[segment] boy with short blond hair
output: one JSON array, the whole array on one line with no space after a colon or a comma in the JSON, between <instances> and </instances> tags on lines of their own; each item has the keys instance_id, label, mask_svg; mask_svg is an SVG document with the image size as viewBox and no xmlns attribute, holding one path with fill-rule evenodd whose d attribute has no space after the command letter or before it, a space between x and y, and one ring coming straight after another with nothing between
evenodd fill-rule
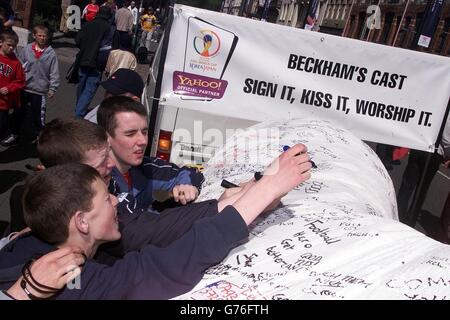
<instances>
[{"instance_id":1,"label":"boy with short blond hair","mask_svg":"<svg viewBox=\"0 0 450 320\"><path fill-rule=\"evenodd\" d=\"M153 8L149 8L144 10L144 14L140 17L140 22L142 30L141 40L140 45L142 47L146 47L148 51L149 49L150 51L150 43L156 22L156 17L153 12Z\"/></svg>"},{"instance_id":2,"label":"boy with short blond hair","mask_svg":"<svg viewBox=\"0 0 450 320\"><path fill-rule=\"evenodd\" d=\"M52 47L48 45L49 36L49 31L47 27L43 25L36 25L33 29L34 42L27 45L19 54L19 59L21 60L26 76L26 85L22 97L22 108L15 110L12 117L11 135L1 143L5 146L11 145L16 143L20 132L20 129L25 118L26 110L30 108L35 129L35 136L36 138L45 124L46 106L47 99L52 99L60 84L58 60L55 52Z\"/></svg>"},{"instance_id":3,"label":"boy with short blond hair","mask_svg":"<svg viewBox=\"0 0 450 320\"><path fill-rule=\"evenodd\" d=\"M7 30L0 32L0 137L3 137L8 127L9 117L9 109L20 107L20 91L25 85L25 75L21 64L14 53L14 49L15 49L19 40L17 35L14 31Z\"/></svg>"}]
</instances>

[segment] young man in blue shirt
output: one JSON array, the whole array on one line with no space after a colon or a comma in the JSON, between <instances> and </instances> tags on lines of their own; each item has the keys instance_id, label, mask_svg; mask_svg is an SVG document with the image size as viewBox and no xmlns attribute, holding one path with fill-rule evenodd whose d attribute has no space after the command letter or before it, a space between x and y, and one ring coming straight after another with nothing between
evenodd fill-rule
<instances>
[{"instance_id":1,"label":"young man in blue shirt","mask_svg":"<svg viewBox=\"0 0 450 320\"><path fill-rule=\"evenodd\" d=\"M150 243L158 247L166 247L189 230L195 221L202 218L216 215L225 204L214 199L200 202L186 206L167 209L160 214L154 211L138 208L135 198L130 193L119 197L118 213L120 230L122 234L121 240L104 246L96 258L103 261L113 262L117 257L121 257L129 251L138 250L145 245ZM110 156L110 149L105 131L98 125L82 119L54 119L44 128L40 135L37 147L40 161L46 168L69 163L81 163L89 165L97 170L104 182L108 185L111 179L111 171L114 165ZM11 197L11 232L21 230L27 227L25 222L21 199L24 191L24 186L18 186L13 191Z\"/></svg>"},{"instance_id":2,"label":"young man in blue shirt","mask_svg":"<svg viewBox=\"0 0 450 320\"><path fill-rule=\"evenodd\" d=\"M145 157L144 153L148 143L148 117L144 106L130 98L125 96L116 96L105 99L98 109L97 118L98 124L105 129L108 135L108 140L111 146L111 155L115 166L112 171L112 179L110 185L110 190L113 194L130 193L137 199L138 206L144 208L151 207L154 200L153 195L154 191L162 190L171 192L175 201L184 205L195 200L198 196L204 178L202 174L196 170L185 167L180 168L174 164L154 157ZM111 78L111 82L117 81Z\"/></svg>"}]
</instances>

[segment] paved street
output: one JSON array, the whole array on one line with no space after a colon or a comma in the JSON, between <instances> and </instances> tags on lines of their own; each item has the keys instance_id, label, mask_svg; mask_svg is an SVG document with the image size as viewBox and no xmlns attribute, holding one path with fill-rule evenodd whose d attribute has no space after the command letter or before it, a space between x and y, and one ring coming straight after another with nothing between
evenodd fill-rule
<instances>
[{"instance_id":1,"label":"paved street","mask_svg":"<svg viewBox=\"0 0 450 320\"><path fill-rule=\"evenodd\" d=\"M18 183L25 179L31 172L25 168L26 164L37 165L38 161L36 157L36 150L32 144L27 144L29 145L6 148L0 146L0 221L5 221L9 220L9 197L11 189ZM67 84L64 77L68 68L74 59L77 51L74 45L73 39L65 38L61 38L53 41L53 46L57 52L60 64L61 86L53 99L48 103L47 116L47 122L57 117L64 118L68 118L72 116L74 112L76 85ZM429 190L423 209L422 214L419 218L419 224L415 227L421 231L431 235L435 230L447 195L450 190L450 170L442 167L436 175ZM396 190L398 190L402 174L406 164L406 160L402 160L401 166L394 166L394 170L390 171ZM91 106L97 105L102 99L104 92L103 88L99 88ZM148 69L148 65L139 65L138 71L144 78ZM374 147L375 143L370 145Z\"/></svg>"}]
</instances>

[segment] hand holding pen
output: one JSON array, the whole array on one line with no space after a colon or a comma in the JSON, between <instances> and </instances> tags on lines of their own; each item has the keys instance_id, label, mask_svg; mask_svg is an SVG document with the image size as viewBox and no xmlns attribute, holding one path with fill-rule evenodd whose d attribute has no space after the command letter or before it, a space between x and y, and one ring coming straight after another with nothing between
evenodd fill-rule
<instances>
[{"instance_id":1,"label":"hand holding pen","mask_svg":"<svg viewBox=\"0 0 450 320\"><path fill-rule=\"evenodd\" d=\"M224 179L225 180L222 180L221 186L225 188L230 188L239 187L239 186ZM254 173L254 177L255 181L259 181L263 176L263 173L258 171ZM290 149L290 146L285 145L284 147L283 145L283 152L285 152ZM313 168L317 168L316 164L310 159L309 162L311 163L312 167ZM297 155L299 155L298 153Z\"/></svg>"}]
</instances>

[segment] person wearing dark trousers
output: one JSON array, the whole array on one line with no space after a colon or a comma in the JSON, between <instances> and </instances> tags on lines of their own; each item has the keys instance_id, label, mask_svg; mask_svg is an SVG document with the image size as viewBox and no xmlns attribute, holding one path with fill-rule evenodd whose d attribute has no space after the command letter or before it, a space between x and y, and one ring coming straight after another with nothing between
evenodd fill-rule
<instances>
[{"instance_id":1,"label":"person wearing dark trousers","mask_svg":"<svg viewBox=\"0 0 450 320\"><path fill-rule=\"evenodd\" d=\"M36 139L45 124L46 108L46 103L47 99L52 99L59 86L60 81L58 60L55 52L52 47L48 45L49 33L49 29L44 25L36 25L33 29L34 42L26 46L19 54L19 58L22 63L26 77L26 84L25 89L21 95L21 108L14 109L11 119L11 135L7 142L2 145L12 145L16 143L19 136L22 125L26 117L27 110L31 109L32 120L35 130L32 140Z\"/></svg>"},{"instance_id":2,"label":"person wearing dark trousers","mask_svg":"<svg viewBox=\"0 0 450 320\"><path fill-rule=\"evenodd\" d=\"M2 146L12 146L24 142L24 138L20 136L23 124L26 118L27 110L31 110L31 116L34 132L30 141L36 142L36 139L39 133L45 124L46 107L47 97L32 93L23 91L21 94L21 108L14 109L14 111L11 115L10 124L11 134L2 142Z\"/></svg>"},{"instance_id":3,"label":"person wearing dark trousers","mask_svg":"<svg viewBox=\"0 0 450 320\"><path fill-rule=\"evenodd\" d=\"M77 100L75 110L75 116L81 118L86 115L89 105L93 98L96 92L101 80L107 57L105 59L101 59L103 50L106 52L111 49L103 45L105 39L109 37L112 27L111 20L112 16L111 9L107 6L101 6L99 12L93 21L87 23L78 34L76 39L76 43L80 50L77 57L79 65L79 82L77 88ZM104 66L101 60L104 60Z\"/></svg>"},{"instance_id":4,"label":"person wearing dark trousers","mask_svg":"<svg viewBox=\"0 0 450 320\"><path fill-rule=\"evenodd\" d=\"M389 171L393 169L392 164L394 146L378 143L376 147L376 153L382 162L386 169L387 170Z\"/></svg>"},{"instance_id":5,"label":"person wearing dark trousers","mask_svg":"<svg viewBox=\"0 0 450 320\"><path fill-rule=\"evenodd\" d=\"M125 1L122 7L116 12L115 19L116 28L118 33L120 37L120 43L131 41L132 37L133 24L134 20L133 13L128 9L129 1Z\"/></svg>"},{"instance_id":6,"label":"person wearing dark trousers","mask_svg":"<svg viewBox=\"0 0 450 320\"><path fill-rule=\"evenodd\" d=\"M7 132L9 121L9 115L10 109L20 108L20 91L25 87L25 75L21 63L14 53L14 49L16 48L18 41L18 35L13 31L9 30L0 31L0 64L2 67L0 71L0 137L3 137ZM0 142L3 145L7 144L9 136L7 137Z\"/></svg>"},{"instance_id":7,"label":"person wearing dark trousers","mask_svg":"<svg viewBox=\"0 0 450 320\"><path fill-rule=\"evenodd\" d=\"M412 203L410 204L412 196L419 185L421 177L424 172L427 159L428 153L424 151L415 150L411 150L409 154L408 164L403 174L402 181L397 197L400 222L409 223L411 218L411 209ZM450 157L450 116L447 120L446 124L438 150L434 154L430 155L429 165L423 182L421 195L418 195L416 207L419 211L423 204L429 187L441 163Z\"/></svg>"}]
</instances>

